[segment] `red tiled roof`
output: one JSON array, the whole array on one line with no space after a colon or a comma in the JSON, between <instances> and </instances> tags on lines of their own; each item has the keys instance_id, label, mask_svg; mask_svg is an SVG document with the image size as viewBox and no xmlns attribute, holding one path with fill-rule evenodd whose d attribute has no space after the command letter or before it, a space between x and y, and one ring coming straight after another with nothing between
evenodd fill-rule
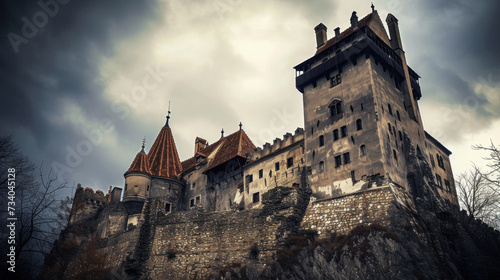
<instances>
[{"instance_id":1,"label":"red tiled roof","mask_svg":"<svg viewBox=\"0 0 500 280\"><path fill-rule=\"evenodd\" d=\"M238 156L245 158L247 153L251 153L256 148L242 128L236 132L221 139L217 142L220 142L222 139L221 146L207 168L209 170L222 164ZM202 151L205 152L205 150Z\"/></svg>"},{"instance_id":2,"label":"red tiled roof","mask_svg":"<svg viewBox=\"0 0 500 280\"><path fill-rule=\"evenodd\" d=\"M340 39L339 41L347 37L353 33L354 31L359 29L363 27L369 23L371 21L373 13L370 13L362 19L358 21L358 28L349 27L340 34ZM316 55L322 52L332 46L337 42L335 35L334 37L330 39L322 46L318 48L315 54Z\"/></svg>"},{"instance_id":3,"label":"red tiled roof","mask_svg":"<svg viewBox=\"0 0 500 280\"><path fill-rule=\"evenodd\" d=\"M193 167L194 166L196 162L196 158L194 157L192 157L186 160L182 161L181 166L182 164L182 171L188 170L189 169Z\"/></svg>"},{"instance_id":4,"label":"red tiled roof","mask_svg":"<svg viewBox=\"0 0 500 280\"><path fill-rule=\"evenodd\" d=\"M148 160L148 157L144 151L145 150L141 150L135 157L135 158L127 172L124 174L127 174L131 172L138 172L145 173L150 175L151 171Z\"/></svg>"},{"instance_id":5,"label":"red tiled roof","mask_svg":"<svg viewBox=\"0 0 500 280\"><path fill-rule=\"evenodd\" d=\"M182 167L171 130L169 126L165 125L161 130L150 150L148 154L148 158L151 171L151 174L155 176L166 177L175 179L177 175L182 171Z\"/></svg>"},{"instance_id":6,"label":"red tiled roof","mask_svg":"<svg viewBox=\"0 0 500 280\"><path fill-rule=\"evenodd\" d=\"M213 153L217 148L219 148L216 153L213 157L206 170L209 170L222 164L238 156L245 158L247 153L251 153L256 148L252 142L244 131L245 130L238 130L238 131L230 135L221 138L217 141L196 154L202 156L207 157ZM196 157L192 157L182 162L183 171L193 167L196 162Z\"/></svg>"}]
</instances>

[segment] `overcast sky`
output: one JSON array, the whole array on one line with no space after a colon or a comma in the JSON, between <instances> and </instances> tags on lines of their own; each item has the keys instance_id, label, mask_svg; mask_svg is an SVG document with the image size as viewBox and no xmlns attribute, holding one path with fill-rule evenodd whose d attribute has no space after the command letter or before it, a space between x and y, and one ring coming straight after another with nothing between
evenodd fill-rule
<instances>
[{"instance_id":1,"label":"overcast sky","mask_svg":"<svg viewBox=\"0 0 500 280\"><path fill-rule=\"evenodd\" d=\"M1 135L13 133L16 141L33 161L58 168L70 181L87 186L106 190L109 185L122 186L124 173L141 147L142 140L145 136L147 151L165 122L169 101L171 101L171 125L181 160L191 157L194 151L194 140L198 135L212 143L219 139L222 127L227 135L237 130L240 121L255 145L259 146L303 126L302 95L294 87L294 66L313 55L316 48L313 28L321 22L327 26L329 39L335 27L347 29L352 11L357 11L360 18L371 12L370 1L272 1L258 0L144 1L102 1L58 0L65 3L43 7L35 1L11 1L0 3L1 52L0 85L1 98L0 119ZM398 18L408 63L421 77L422 97L420 104L425 129L452 151L452 166L456 175L468 169L472 161L484 166L481 158L484 154L470 150L472 144L500 143L500 33L497 28L500 1L385 0L374 3L382 19L390 12Z\"/></svg>"}]
</instances>

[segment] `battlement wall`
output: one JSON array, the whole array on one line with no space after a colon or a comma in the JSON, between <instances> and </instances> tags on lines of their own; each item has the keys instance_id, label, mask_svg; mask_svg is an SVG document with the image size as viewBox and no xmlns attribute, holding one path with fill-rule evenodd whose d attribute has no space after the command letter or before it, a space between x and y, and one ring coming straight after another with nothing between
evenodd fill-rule
<instances>
[{"instance_id":1,"label":"battlement wall","mask_svg":"<svg viewBox=\"0 0 500 280\"><path fill-rule=\"evenodd\" d=\"M75 194L73 203L70 215L69 225L73 225L84 221L89 219L96 218L100 210L105 207L107 199L102 191L98 190L95 193L92 188L83 188L79 183L78 185Z\"/></svg>"},{"instance_id":2,"label":"battlement wall","mask_svg":"<svg viewBox=\"0 0 500 280\"><path fill-rule=\"evenodd\" d=\"M262 148L259 147L256 149L254 151L247 160L250 163L256 161L277 151L283 149L292 145L296 143L304 140L304 128L297 128L292 136L291 132L283 135L283 139L277 138L273 141L273 144L265 143Z\"/></svg>"}]
</instances>

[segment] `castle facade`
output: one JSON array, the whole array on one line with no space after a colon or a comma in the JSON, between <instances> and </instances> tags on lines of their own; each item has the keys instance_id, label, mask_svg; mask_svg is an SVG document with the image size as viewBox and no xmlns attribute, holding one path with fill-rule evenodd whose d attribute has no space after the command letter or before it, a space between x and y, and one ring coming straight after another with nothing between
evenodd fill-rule
<instances>
[{"instance_id":1,"label":"castle facade","mask_svg":"<svg viewBox=\"0 0 500 280\"><path fill-rule=\"evenodd\" d=\"M109 194L82 187L77 188L68 228L82 228L84 233L71 232L71 238L81 242L94 235L102 239L100 247L109 256L109 267L131 277L154 271L159 278L169 276L196 278L208 272L214 261L220 263L247 258L262 260L270 257L282 238L298 230L316 230L320 236L343 230L360 223L383 222L392 193L401 193L410 197L418 195L414 175L409 167L410 154L429 162L433 175L436 194L453 204L458 205L452 170L449 158L451 152L424 130L418 103L422 96L418 74L407 64L396 17L390 14L386 18L387 32L376 10L361 19L353 11L348 29L334 28L334 36L328 39L326 26L320 23L315 29L317 48L313 56L295 66L297 90L302 94L304 109L304 127L257 148L242 128L228 135L222 134L219 140L211 144L200 136L195 139L194 156L181 162L174 139L175 125L169 122L170 115L147 154L144 145L124 175L124 188L110 188ZM360 193L372 200L374 214L342 224L334 216L358 202ZM340 206L321 212L314 209L336 200ZM192 272L185 274L168 274L181 269ZM357 211L349 214L358 218ZM298 219L287 219L291 215Z\"/></svg>"}]
</instances>

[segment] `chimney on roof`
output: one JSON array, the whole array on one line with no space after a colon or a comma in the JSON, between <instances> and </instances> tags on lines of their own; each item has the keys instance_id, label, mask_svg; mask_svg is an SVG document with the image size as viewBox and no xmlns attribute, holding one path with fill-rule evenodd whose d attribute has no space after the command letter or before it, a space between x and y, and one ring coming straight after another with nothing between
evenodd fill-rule
<instances>
[{"instance_id":1,"label":"chimney on roof","mask_svg":"<svg viewBox=\"0 0 500 280\"><path fill-rule=\"evenodd\" d=\"M327 42L327 28L323 23L319 23L314 29L316 34L317 48L321 47L323 45Z\"/></svg>"},{"instance_id":2,"label":"chimney on roof","mask_svg":"<svg viewBox=\"0 0 500 280\"><path fill-rule=\"evenodd\" d=\"M399 29L398 24L398 20L394 15L390 14L388 14L386 20L389 30L391 46L394 51L399 51L397 50L403 51Z\"/></svg>"},{"instance_id":3,"label":"chimney on roof","mask_svg":"<svg viewBox=\"0 0 500 280\"><path fill-rule=\"evenodd\" d=\"M358 27L358 18L355 10L354 12L353 10L352 15L350 19L351 27L354 28Z\"/></svg>"},{"instance_id":4,"label":"chimney on roof","mask_svg":"<svg viewBox=\"0 0 500 280\"><path fill-rule=\"evenodd\" d=\"M208 146L208 141L199 137L196 137L195 142L195 155L199 152L204 149Z\"/></svg>"},{"instance_id":5,"label":"chimney on roof","mask_svg":"<svg viewBox=\"0 0 500 280\"><path fill-rule=\"evenodd\" d=\"M337 43L340 39L340 28L338 27L334 29L335 32L335 36Z\"/></svg>"}]
</instances>

